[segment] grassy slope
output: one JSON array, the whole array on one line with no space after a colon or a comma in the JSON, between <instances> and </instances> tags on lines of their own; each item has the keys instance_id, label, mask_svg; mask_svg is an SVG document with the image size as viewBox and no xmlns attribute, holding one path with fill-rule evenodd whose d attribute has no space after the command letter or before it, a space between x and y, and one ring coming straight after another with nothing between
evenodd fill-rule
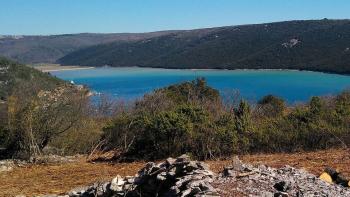
<instances>
[{"instance_id":1,"label":"grassy slope","mask_svg":"<svg viewBox=\"0 0 350 197\"><path fill-rule=\"evenodd\" d=\"M266 24L237 26L198 30L176 32L171 34L131 43L112 43L89 47L81 50L76 51L60 59L59 62L63 64L97 66L109 65L114 66L134 66L153 67L176 68L225 68L229 69L246 68L267 68L300 69L332 72L341 73L350 73L350 24L350 20L315 20L313 21L292 21ZM285 43L289 44L292 39L297 39L299 43L291 47L286 47L282 45Z\"/></svg>"}]
</instances>

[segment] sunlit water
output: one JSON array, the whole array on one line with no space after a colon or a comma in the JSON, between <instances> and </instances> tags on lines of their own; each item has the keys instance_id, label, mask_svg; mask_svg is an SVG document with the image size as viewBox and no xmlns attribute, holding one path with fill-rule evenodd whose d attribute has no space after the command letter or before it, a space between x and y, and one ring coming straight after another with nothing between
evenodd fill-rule
<instances>
[{"instance_id":1,"label":"sunlit water","mask_svg":"<svg viewBox=\"0 0 350 197\"><path fill-rule=\"evenodd\" d=\"M75 84L84 84L97 93L106 94L115 98L128 100L141 97L146 93L148 93L155 89L180 82L192 80L198 77L205 77L209 85L219 90L222 95L228 95L235 91L239 91L241 96L251 101L255 101L265 95L270 94L276 95L284 98L290 103L302 101L307 101L311 96L332 95L350 87L350 76L303 71L269 70L179 70L174 70L150 68L137 68L131 67L129 68L98 68L82 70L71 70L50 72L51 74L60 78L70 81L74 81Z\"/></svg>"}]
</instances>

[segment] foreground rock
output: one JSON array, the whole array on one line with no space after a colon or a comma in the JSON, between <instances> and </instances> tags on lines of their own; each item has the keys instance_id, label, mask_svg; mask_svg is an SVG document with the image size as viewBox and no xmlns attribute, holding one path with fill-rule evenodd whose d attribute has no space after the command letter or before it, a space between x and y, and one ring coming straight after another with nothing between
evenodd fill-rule
<instances>
[{"instance_id":1,"label":"foreground rock","mask_svg":"<svg viewBox=\"0 0 350 197\"><path fill-rule=\"evenodd\" d=\"M320 180L321 179L329 183L333 183L341 185L345 187L350 187L350 180L341 173L336 170L329 167L328 166L320 176Z\"/></svg>"},{"instance_id":2,"label":"foreground rock","mask_svg":"<svg viewBox=\"0 0 350 197\"><path fill-rule=\"evenodd\" d=\"M221 195L229 196L233 193L243 194L245 196L273 196L277 197L300 196L324 196L335 197L350 196L350 190L347 188L340 185L328 183L309 173L301 169L297 169L287 166L277 169L268 167L264 165L254 166L241 163L238 158L234 158L232 166L226 168L219 176L213 185L221 189Z\"/></svg>"},{"instance_id":3,"label":"foreground rock","mask_svg":"<svg viewBox=\"0 0 350 197\"><path fill-rule=\"evenodd\" d=\"M202 162L192 161L190 159L187 155L183 155L175 159L169 158L164 162L157 164L151 162L146 164L146 166L140 170L136 176L132 177L124 177L118 176L110 182L101 183L97 183L86 188L80 188L72 190L68 195L71 197L99 197L122 196L200 196L204 195L209 196L218 196L217 192L211 184L214 180L215 176L213 172L209 170L208 166Z\"/></svg>"}]
</instances>

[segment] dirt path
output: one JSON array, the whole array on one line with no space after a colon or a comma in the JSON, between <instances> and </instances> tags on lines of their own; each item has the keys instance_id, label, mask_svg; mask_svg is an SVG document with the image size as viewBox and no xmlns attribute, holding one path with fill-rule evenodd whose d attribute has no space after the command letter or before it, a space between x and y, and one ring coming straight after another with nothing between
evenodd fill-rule
<instances>
[{"instance_id":1,"label":"dirt path","mask_svg":"<svg viewBox=\"0 0 350 197\"><path fill-rule=\"evenodd\" d=\"M20 194L28 195L49 194L61 194L74 188L80 186L88 185L94 182L109 180L119 174L123 176L128 175L134 175L144 164L144 162L116 164L102 163L98 163L94 164L85 162L83 159L75 163L71 163L56 165L39 165L15 168L12 172L0 173L0 196L8 197ZM287 165L299 168L304 168L310 172L317 175L321 173L326 166L330 166L338 169L350 177L350 154L349 150L329 150L306 153L284 154L271 154L247 155L240 157L244 162L256 164L265 164L274 167L280 167ZM213 172L219 172L226 166L230 164L230 160L222 161L208 161Z\"/></svg>"}]
</instances>

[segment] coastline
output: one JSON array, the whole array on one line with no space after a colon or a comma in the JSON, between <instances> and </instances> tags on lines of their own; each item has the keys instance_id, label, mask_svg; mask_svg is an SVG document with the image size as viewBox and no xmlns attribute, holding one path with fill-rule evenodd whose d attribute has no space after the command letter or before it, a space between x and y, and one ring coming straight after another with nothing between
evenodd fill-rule
<instances>
[{"instance_id":1,"label":"coastline","mask_svg":"<svg viewBox=\"0 0 350 197\"><path fill-rule=\"evenodd\" d=\"M75 70L81 70L92 69L96 67L77 66L64 66L52 64L49 65L35 66L32 67L40 71L45 73L52 72L62 71Z\"/></svg>"},{"instance_id":2,"label":"coastline","mask_svg":"<svg viewBox=\"0 0 350 197\"><path fill-rule=\"evenodd\" d=\"M157 67L153 67L131 66L123 67L103 66L98 66L94 67L90 66L91 67L80 66L76 66L83 69L86 68L86 69L101 68L124 68L149 69L153 69L172 70L179 70L198 71L285 71L296 72L300 71L305 72L310 72L328 74L338 75L345 76L350 76L350 73L335 72L329 71L316 70L298 69L291 69L285 68L281 69L277 68L238 68L233 69L223 68L173 68Z\"/></svg>"},{"instance_id":3,"label":"coastline","mask_svg":"<svg viewBox=\"0 0 350 197\"><path fill-rule=\"evenodd\" d=\"M182 70L195 71L193 72L200 71L285 71L298 72L296 71L310 72L339 75L346 76L350 76L350 73L337 72L327 71L318 70L296 69L291 69L285 68L281 69L277 68L236 68L232 69L226 68L183 68L177 67L179 68L173 67L174 68L157 67L153 67L133 66L121 67L105 66L64 66L57 64L50 64L46 65L42 65L34 66L32 67L46 73L51 72L67 71L72 70L84 70L88 69L105 68L122 68L151 69L173 70Z\"/></svg>"},{"instance_id":4,"label":"coastline","mask_svg":"<svg viewBox=\"0 0 350 197\"><path fill-rule=\"evenodd\" d=\"M42 70L40 71L45 72L55 72L60 71L75 70L81 70L92 69L96 67L84 67L82 68L78 67L76 68L69 68L55 69L50 70L52 69Z\"/></svg>"}]
</instances>

